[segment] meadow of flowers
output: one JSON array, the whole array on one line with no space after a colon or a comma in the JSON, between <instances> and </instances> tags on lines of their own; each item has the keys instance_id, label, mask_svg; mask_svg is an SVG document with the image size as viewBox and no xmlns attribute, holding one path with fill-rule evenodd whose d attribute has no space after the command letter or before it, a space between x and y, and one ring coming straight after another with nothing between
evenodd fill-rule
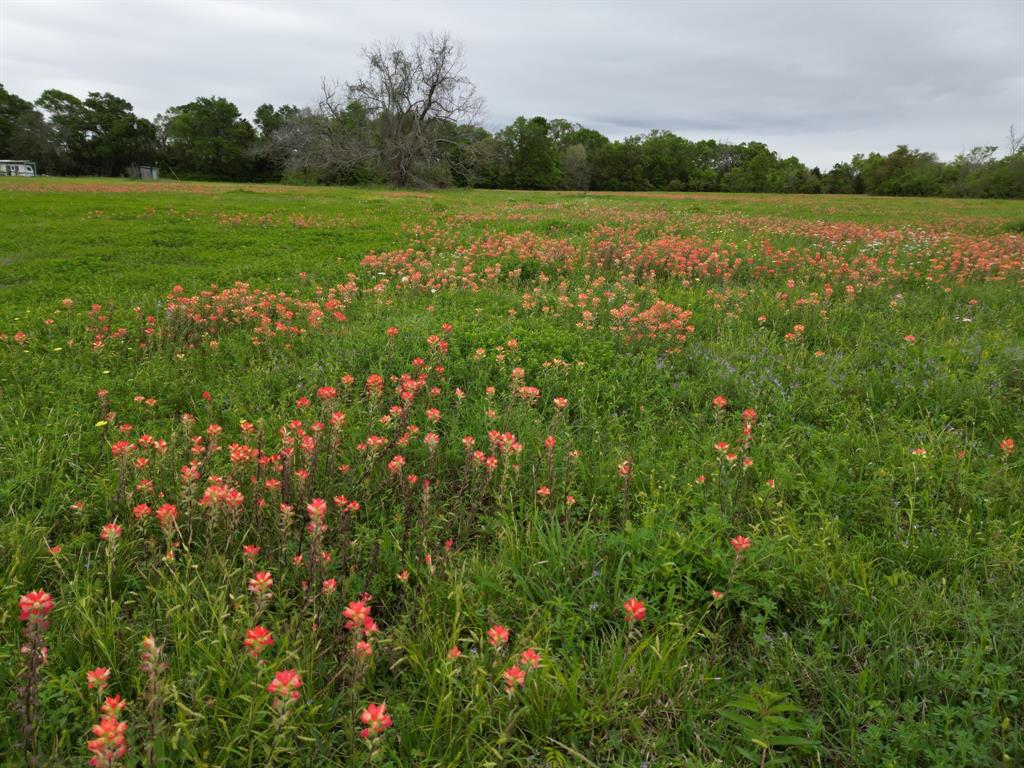
<instances>
[{"instance_id":1,"label":"meadow of flowers","mask_svg":"<svg viewBox=\"0 0 1024 768\"><path fill-rule=\"evenodd\" d=\"M0 183L0 502L0 748L4 766L456 766L1021 765L1024 755L1024 213L1021 203L758 196L654 196L354 190L16 179Z\"/></svg>"}]
</instances>

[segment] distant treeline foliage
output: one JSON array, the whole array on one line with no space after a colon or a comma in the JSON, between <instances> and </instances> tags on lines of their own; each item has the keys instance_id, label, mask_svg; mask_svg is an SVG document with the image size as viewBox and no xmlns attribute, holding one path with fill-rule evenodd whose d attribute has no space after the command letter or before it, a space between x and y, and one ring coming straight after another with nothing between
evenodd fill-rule
<instances>
[{"instance_id":1,"label":"distant treeline foliage","mask_svg":"<svg viewBox=\"0 0 1024 768\"><path fill-rule=\"evenodd\" d=\"M220 97L204 97L166 110L152 121L135 114L131 103L110 93L89 93L85 99L51 88L31 103L0 86L0 158L33 160L41 174L120 176L133 164L161 166L165 176L208 180L300 182L322 184L385 183L420 186L467 186L537 190L706 191L1024 198L1024 146L1011 135L1009 151L1001 156L997 145L978 147L944 163L934 154L901 145L888 154L857 155L825 172L806 166L795 157L783 158L761 142L727 143L710 140L691 141L664 130L613 141L594 130L560 119L520 117L494 134L476 124L474 112L481 105L467 79L447 83L431 80L432 73L462 54L447 38L429 37L408 53L398 48L367 51L369 74L346 87L324 85L322 97L314 108L262 105L249 122L232 102ZM374 91L374 65L389 66L405 53L411 91L390 102L380 101ZM429 101L448 87L448 102Z\"/></svg>"}]
</instances>

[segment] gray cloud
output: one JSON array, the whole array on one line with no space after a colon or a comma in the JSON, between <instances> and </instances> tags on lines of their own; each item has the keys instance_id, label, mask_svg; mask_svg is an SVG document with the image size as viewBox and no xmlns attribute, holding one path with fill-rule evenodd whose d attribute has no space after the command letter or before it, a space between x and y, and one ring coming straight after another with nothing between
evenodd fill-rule
<instances>
[{"instance_id":1,"label":"gray cloud","mask_svg":"<svg viewBox=\"0 0 1024 768\"><path fill-rule=\"evenodd\" d=\"M409 39L423 31L447 29L463 42L470 74L487 100L487 126L502 127L520 114L565 117L619 138L659 127L696 139L764 140L777 151L826 168L856 152L889 151L899 142L934 151L945 158L978 144L1003 144L1011 122L1024 132L1024 2L690 2L347 3L341 2L61 2L5 0L0 4L0 83L31 100L51 86L82 95L91 90L110 91L129 100L147 117L201 95L224 95L249 115L261 102L309 104L314 100L321 76L348 80L358 71L360 46L378 39Z\"/></svg>"}]
</instances>

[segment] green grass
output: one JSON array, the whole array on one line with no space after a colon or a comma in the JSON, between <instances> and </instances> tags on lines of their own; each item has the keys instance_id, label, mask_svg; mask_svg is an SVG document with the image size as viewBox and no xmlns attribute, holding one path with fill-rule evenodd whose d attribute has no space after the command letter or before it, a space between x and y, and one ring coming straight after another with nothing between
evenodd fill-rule
<instances>
[{"instance_id":1,"label":"green grass","mask_svg":"<svg viewBox=\"0 0 1024 768\"><path fill-rule=\"evenodd\" d=\"M42 588L54 596L33 744L41 765L84 764L99 701L84 679L92 667L112 668L108 692L129 699L126 765L693 766L781 765L890 766L1020 765L1024 758L1024 552L1024 274L1021 202L744 195L594 195L457 190L438 192L14 178L0 186L0 699L0 756L21 765L19 595ZM309 487L264 488L286 463L231 466L229 443L279 452L282 426L297 419L317 450L297 444L291 466L310 469ZM357 662L341 610L368 591L377 625L371 662ZM330 502L323 545L332 562L312 565L305 502L341 495L362 505L346 519ZM224 429L191 497L178 477L194 438L214 422ZM500 460L493 476L467 462L462 436L489 455L488 430L514 433L523 450ZM110 445L147 434L169 443L145 468L120 471ZM139 660L143 636L153 635L165 654L153 719ZM385 700L395 723L370 750L358 734L360 710ZM266 684L288 667L302 674L301 697L279 718ZM245 494L237 515L197 504L215 474ZM544 659L513 694L505 693L502 672L530 647ZM379 421L399 400L392 377L424 373L426 383L389 425ZM166 538L155 519L134 520L133 506L175 503L179 526ZM243 652L244 633L258 622L275 636L260 665ZM246 586L256 569L273 572L275 596L261 614ZM334 410L347 414L335 444L310 426ZM491 649L485 634L496 623L512 631L507 650ZM623 602L635 596L647 605L646 619L627 625ZM398 453L417 484L397 479L386 465ZM369 398L363 384L372 373L384 376L384 396ZM262 313L302 332L257 330ZM125 528L115 549L100 539L108 522ZM373 433L393 442L375 454L358 448ZM748 445L741 434L746 408L758 412ZM282 493L296 506L293 521L280 522ZM330 408L318 402L318 387L339 390ZM753 542L740 558L729 544L739 534ZM262 546L254 563L243 558L242 544ZM330 577L338 591L325 596L316 585ZM641 314L668 301L664 316ZM433 453L421 436L439 434Z\"/></svg>"}]
</instances>

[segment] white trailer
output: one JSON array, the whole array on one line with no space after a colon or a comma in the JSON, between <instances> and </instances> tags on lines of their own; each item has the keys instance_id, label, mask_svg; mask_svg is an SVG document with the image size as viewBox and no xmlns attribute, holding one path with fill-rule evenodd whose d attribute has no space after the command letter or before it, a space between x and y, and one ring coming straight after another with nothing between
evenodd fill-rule
<instances>
[{"instance_id":1,"label":"white trailer","mask_svg":"<svg viewBox=\"0 0 1024 768\"><path fill-rule=\"evenodd\" d=\"M19 176L32 177L36 176L36 168L34 162L25 160L16 160L0 159L0 176Z\"/></svg>"}]
</instances>

